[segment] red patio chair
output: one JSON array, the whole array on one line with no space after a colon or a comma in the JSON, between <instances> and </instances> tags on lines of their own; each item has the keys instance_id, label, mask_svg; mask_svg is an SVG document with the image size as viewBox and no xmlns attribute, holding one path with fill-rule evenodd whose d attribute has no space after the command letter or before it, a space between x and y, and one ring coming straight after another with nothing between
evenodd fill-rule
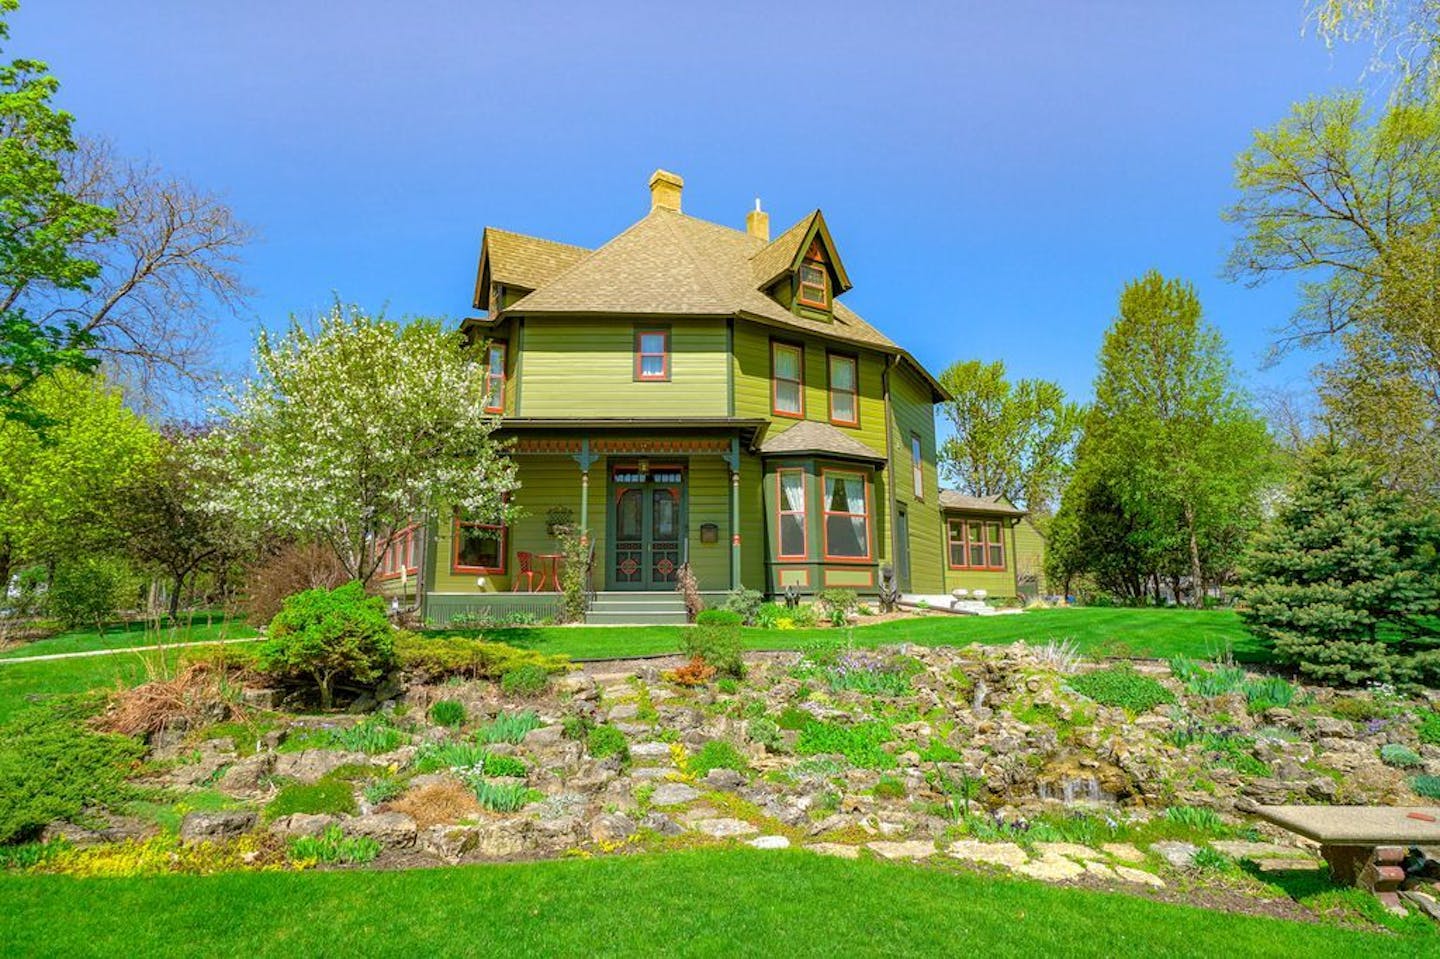
<instances>
[{"instance_id":1,"label":"red patio chair","mask_svg":"<svg viewBox=\"0 0 1440 959\"><path fill-rule=\"evenodd\" d=\"M528 551L516 551L517 570L513 578L512 591L519 591L522 576L525 580L527 591L534 592L536 588L535 583L542 574L533 569L534 554Z\"/></svg>"}]
</instances>

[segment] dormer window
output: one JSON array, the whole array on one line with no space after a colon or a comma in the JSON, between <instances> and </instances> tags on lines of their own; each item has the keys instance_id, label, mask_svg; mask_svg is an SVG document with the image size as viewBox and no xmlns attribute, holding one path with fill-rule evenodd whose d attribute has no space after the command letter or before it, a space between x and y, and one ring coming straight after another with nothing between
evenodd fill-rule
<instances>
[{"instance_id":1,"label":"dormer window","mask_svg":"<svg viewBox=\"0 0 1440 959\"><path fill-rule=\"evenodd\" d=\"M829 275L820 244L818 240L812 243L799 269L798 302L802 305L822 309L830 309L829 282Z\"/></svg>"}]
</instances>

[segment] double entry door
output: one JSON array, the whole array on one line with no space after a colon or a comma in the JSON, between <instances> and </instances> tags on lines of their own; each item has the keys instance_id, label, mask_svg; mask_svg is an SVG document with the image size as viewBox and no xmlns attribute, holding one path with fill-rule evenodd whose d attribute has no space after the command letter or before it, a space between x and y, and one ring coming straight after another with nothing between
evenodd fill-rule
<instances>
[{"instance_id":1,"label":"double entry door","mask_svg":"<svg viewBox=\"0 0 1440 959\"><path fill-rule=\"evenodd\" d=\"M673 590L685 548L685 469L680 466L650 466L646 463L615 466L611 472L610 556L607 565L607 588L619 590Z\"/></svg>"}]
</instances>

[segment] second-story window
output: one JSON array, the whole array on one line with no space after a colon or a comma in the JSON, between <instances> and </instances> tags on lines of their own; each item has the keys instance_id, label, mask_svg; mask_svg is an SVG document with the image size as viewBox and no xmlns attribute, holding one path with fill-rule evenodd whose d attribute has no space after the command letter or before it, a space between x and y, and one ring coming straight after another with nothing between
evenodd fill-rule
<instances>
[{"instance_id":1,"label":"second-story window","mask_svg":"<svg viewBox=\"0 0 1440 959\"><path fill-rule=\"evenodd\" d=\"M918 434L911 433L912 480L913 494L916 499L923 500L924 496L924 479L921 441Z\"/></svg>"},{"instance_id":2,"label":"second-story window","mask_svg":"<svg viewBox=\"0 0 1440 959\"><path fill-rule=\"evenodd\" d=\"M487 348L487 367L485 383L485 399L484 408L486 412L503 413L505 401L506 359L506 343L502 341L492 341Z\"/></svg>"},{"instance_id":3,"label":"second-story window","mask_svg":"<svg viewBox=\"0 0 1440 959\"><path fill-rule=\"evenodd\" d=\"M830 421L838 425L858 426L858 388L857 361L854 357L829 355Z\"/></svg>"},{"instance_id":4,"label":"second-story window","mask_svg":"<svg viewBox=\"0 0 1440 959\"><path fill-rule=\"evenodd\" d=\"M772 348L773 412L777 415L795 418L804 418L803 377L803 349L796 345L774 342Z\"/></svg>"},{"instance_id":5,"label":"second-story window","mask_svg":"<svg viewBox=\"0 0 1440 959\"><path fill-rule=\"evenodd\" d=\"M663 381L670 379L669 332L665 330L638 330L636 334L635 353L635 379L645 381Z\"/></svg>"}]
</instances>

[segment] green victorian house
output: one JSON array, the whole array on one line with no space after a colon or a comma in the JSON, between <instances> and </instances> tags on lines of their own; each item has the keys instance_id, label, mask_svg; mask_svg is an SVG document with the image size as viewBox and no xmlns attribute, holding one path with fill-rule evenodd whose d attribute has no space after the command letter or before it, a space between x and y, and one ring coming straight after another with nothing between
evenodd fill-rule
<instances>
[{"instance_id":1,"label":"green victorian house","mask_svg":"<svg viewBox=\"0 0 1440 959\"><path fill-rule=\"evenodd\" d=\"M659 170L650 178L650 213L596 250L489 228L483 234L473 303L485 315L464 321L463 330L484 348L490 369L486 408L502 417L501 434L511 440L521 486L512 498L522 516L506 529L463 515L403 538L384 568L394 591L421 596L426 618L443 624L460 611L552 613L556 609L553 524L567 522L587 531L594 548L592 622L684 622L676 587L678 569L688 561L708 601L741 586L774 595L842 588L873 594L888 571L904 592L935 597L960 588L1014 596L1019 588L1014 531L1024 512L1006 503L960 497L937 488L934 404L948 396L916 359L840 301L852 283L822 213L816 210L773 239L758 202L741 231L683 214L681 177Z\"/></svg>"}]
</instances>

